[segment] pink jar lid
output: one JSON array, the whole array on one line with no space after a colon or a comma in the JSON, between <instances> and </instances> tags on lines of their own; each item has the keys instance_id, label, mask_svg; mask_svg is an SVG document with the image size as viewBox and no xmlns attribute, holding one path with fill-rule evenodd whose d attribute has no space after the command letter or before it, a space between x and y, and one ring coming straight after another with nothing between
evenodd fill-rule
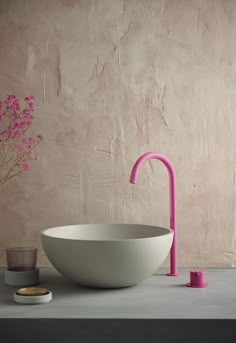
<instances>
[{"instance_id":1,"label":"pink jar lid","mask_svg":"<svg viewBox=\"0 0 236 343\"><path fill-rule=\"evenodd\" d=\"M190 271L190 282L185 286L196 288L203 288L208 287L208 283L206 283L205 278L205 272L200 270L192 270L194 271Z\"/></svg>"}]
</instances>

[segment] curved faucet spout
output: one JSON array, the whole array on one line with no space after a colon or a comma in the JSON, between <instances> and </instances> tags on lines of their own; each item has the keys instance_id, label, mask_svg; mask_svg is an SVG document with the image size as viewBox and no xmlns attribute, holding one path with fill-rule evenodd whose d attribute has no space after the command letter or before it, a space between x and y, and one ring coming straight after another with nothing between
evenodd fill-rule
<instances>
[{"instance_id":1,"label":"curved faucet spout","mask_svg":"<svg viewBox=\"0 0 236 343\"><path fill-rule=\"evenodd\" d=\"M141 168L145 161L152 159L157 159L161 161L166 167L168 171L169 175L169 181L170 203L170 228L174 230L174 236L172 245L171 249L170 266L170 271L169 276L175 276L179 275L177 268L177 228L176 205L176 177L174 168L172 164L167 157L161 154L154 152L149 152L141 156L136 162L133 167L130 178L130 182L133 184L137 184L138 175Z\"/></svg>"}]
</instances>

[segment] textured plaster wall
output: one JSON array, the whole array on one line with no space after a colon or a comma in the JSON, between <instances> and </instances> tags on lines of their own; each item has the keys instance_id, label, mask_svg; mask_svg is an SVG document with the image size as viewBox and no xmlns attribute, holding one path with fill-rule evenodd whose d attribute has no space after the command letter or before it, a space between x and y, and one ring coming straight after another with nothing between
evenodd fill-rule
<instances>
[{"instance_id":1,"label":"textured plaster wall","mask_svg":"<svg viewBox=\"0 0 236 343\"><path fill-rule=\"evenodd\" d=\"M0 0L0 96L14 92L20 97L32 94L37 98L37 130L42 132L46 140L40 148L41 161L34 164L30 175L19 178L1 190L0 205L1 228L0 233L0 264L5 265L5 247L17 245L31 245L39 247L39 261L42 266L48 264L40 243L40 230L49 227L77 223L142 223L168 226L168 180L166 172L160 162L153 161L144 166L137 185L133 186L128 183L132 165L139 155L148 151L157 151L167 155L175 165L177 173L179 244L179 262L181 266L222 267L234 267L236 262L235 191L236 145L236 1L212 0L121 0Z\"/></svg>"}]
</instances>

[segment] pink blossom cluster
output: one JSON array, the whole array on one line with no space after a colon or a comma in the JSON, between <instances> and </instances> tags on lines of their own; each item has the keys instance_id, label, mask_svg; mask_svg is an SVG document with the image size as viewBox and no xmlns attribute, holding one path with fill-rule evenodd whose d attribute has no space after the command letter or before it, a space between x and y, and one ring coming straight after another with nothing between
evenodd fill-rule
<instances>
[{"instance_id":1,"label":"pink blossom cluster","mask_svg":"<svg viewBox=\"0 0 236 343\"><path fill-rule=\"evenodd\" d=\"M31 166L30 161L35 160L39 160L39 156L35 151L36 146L43 141L43 137L40 133L35 137L27 136L28 131L31 127L34 119L34 113L35 107L34 100L34 96L25 97L25 107L22 109L19 101L15 94L7 95L6 101L0 101L0 165L4 171L4 175L0 177L0 184L4 184L5 182L21 173L25 174L29 172Z\"/></svg>"}]
</instances>

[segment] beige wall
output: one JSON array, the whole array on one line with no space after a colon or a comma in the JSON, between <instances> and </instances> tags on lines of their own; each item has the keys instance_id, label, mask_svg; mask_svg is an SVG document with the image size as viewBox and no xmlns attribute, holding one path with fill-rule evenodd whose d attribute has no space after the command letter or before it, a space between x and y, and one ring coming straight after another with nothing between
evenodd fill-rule
<instances>
[{"instance_id":1,"label":"beige wall","mask_svg":"<svg viewBox=\"0 0 236 343\"><path fill-rule=\"evenodd\" d=\"M93 0L33 0L0 0L0 96L14 92L20 97L32 94L36 96L38 117L37 128L47 139L40 149L41 161L35 164L29 176L19 178L1 190L0 207L1 228L0 233L0 264L5 265L4 251L7 246L26 245L38 246L40 265L48 265L40 243L40 230L46 227L76 223L119 222L156 224L168 226L168 185L166 172L160 162L154 161L144 166L137 186L129 185L129 176L132 165L139 155L148 151L157 151L167 155L176 167L178 192L179 260L180 266L221 267L233 267L236 262L235 192L236 136L236 1L212 0L129 0L125 1Z\"/></svg>"}]
</instances>

